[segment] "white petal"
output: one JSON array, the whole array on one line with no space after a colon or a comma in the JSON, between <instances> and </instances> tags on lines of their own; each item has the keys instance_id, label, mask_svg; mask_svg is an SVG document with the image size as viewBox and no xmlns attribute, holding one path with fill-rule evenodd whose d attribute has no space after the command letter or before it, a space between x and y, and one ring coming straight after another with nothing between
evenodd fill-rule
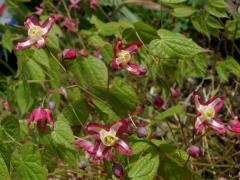
<instances>
[{"instance_id":1,"label":"white petal","mask_svg":"<svg viewBox=\"0 0 240 180\"><path fill-rule=\"evenodd\" d=\"M101 157L103 152L105 148L105 146L101 143L99 146L97 151L96 154L97 157Z\"/></svg>"}]
</instances>

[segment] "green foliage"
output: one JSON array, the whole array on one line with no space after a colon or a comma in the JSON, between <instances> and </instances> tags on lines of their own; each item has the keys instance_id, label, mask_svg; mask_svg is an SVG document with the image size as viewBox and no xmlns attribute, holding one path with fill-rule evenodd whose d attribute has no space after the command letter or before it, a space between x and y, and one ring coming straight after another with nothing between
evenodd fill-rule
<instances>
[{"instance_id":1,"label":"green foliage","mask_svg":"<svg viewBox=\"0 0 240 180\"><path fill-rule=\"evenodd\" d=\"M3 158L2 157L0 153L0 175L2 179L3 180L7 180L11 179L9 178L9 174L8 169Z\"/></svg>"},{"instance_id":2,"label":"green foliage","mask_svg":"<svg viewBox=\"0 0 240 180\"><path fill-rule=\"evenodd\" d=\"M152 54L159 57L164 59L175 58L190 58L200 53L205 52L203 51L205 50L198 46L195 42L181 34L172 32L164 29L159 29L158 34L160 39L153 40L149 45L149 49L151 50Z\"/></svg>"},{"instance_id":3,"label":"green foliage","mask_svg":"<svg viewBox=\"0 0 240 180\"><path fill-rule=\"evenodd\" d=\"M29 144L24 144L20 149L15 151L12 157L11 164L15 171L16 171L17 177L21 180L32 180L45 179L47 178L46 169L43 165L41 161L41 157L39 151L33 145Z\"/></svg>"}]
</instances>

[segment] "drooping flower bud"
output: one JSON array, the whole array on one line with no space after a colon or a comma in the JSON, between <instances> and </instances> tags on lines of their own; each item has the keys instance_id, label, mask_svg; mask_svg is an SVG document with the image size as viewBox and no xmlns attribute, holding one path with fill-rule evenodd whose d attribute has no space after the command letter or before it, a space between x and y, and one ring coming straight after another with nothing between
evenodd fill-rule
<instances>
[{"instance_id":1,"label":"drooping flower bud","mask_svg":"<svg viewBox=\"0 0 240 180\"><path fill-rule=\"evenodd\" d=\"M86 161L82 161L84 160L80 161L78 164L78 167L83 170L86 170L84 169L88 166L87 165Z\"/></svg>"},{"instance_id":2,"label":"drooping flower bud","mask_svg":"<svg viewBox=\"0 0 240 180\"><path fill-rule=\"evenodd\" d=\"M53 110L55 107L55 101L51 100L48 102L48 106L50 110Z\"/></svg>"},{"instance_id":3,"label":"drooping flower bud","mask_svg":"<svg viewBox=\"0 0 240 180\"><path fill-rule=\"evenodd\" d=\"M164 104L164 100L159 96L155 96L153 99L153 103L155 107L160 108L162 108Z\"/></svg>"},{"instance_id":4,"label":"drooping flower bud","mask_svg":"<svg viewBox=\"0 0 240 180\"><path fill-rule=\"evenodd\" d=\"M112 171L115 177L119 178L121 180L122 179L124 174L123 167L118 163L114 162L112 167Z\"/></svg>"},{"instance_id":5,"label":"drooping flower bud","mask_svg":"<svg viewBox=\"0 0 240 180\"><path fill-rule=\"evenodd\" d=\"M79 53L81 57L87 57L88 56L88 52L87 49L83 48L84 49L79 50Z\"/></svg>"},{"instance_id":6,"label":"drooping flower bud","mask_svg":"<svg viewBox=\"0 0 240 180\"><path fill-rule=\"evenodd\" d=\"M63 58L67 60L72 60L76 58L76 50L74 49L65 49L63 52Z\"/></svg>"},{"instance_id":7,"label":"drooping flower bud","mask_svg":"<svg viewBox=\"0 0 240 180\"><path fill-rule=\"evenodd\" d=\"M138 127L137 130L137 135L139 138L143 138L147 137L147 132L146 127Z\"/></svg>"},{"instance_id":8,"label":"drooping flower bud","mask_svg":"<svg viewBox=\"0 0 240 180\"><path fill-rule=\"evenodd\" d=\"M177 97L181 96L181 94L179 90L175 88L171 87L170 90L172 99L173 98L177 98Z\"/></svg>"},{"instance_id":9,"label":"drooping flower bud","mask_svg":"<svg viewBox=\"0 0 240 180\"><path fill-rule=\"evenodd\" d=\"M191 145L193 146L190 146L187 150L187 152L191 157L196 158L200 156L201 155L201 151L199 147L197 146Z\"/></svg>"}]
</instances>

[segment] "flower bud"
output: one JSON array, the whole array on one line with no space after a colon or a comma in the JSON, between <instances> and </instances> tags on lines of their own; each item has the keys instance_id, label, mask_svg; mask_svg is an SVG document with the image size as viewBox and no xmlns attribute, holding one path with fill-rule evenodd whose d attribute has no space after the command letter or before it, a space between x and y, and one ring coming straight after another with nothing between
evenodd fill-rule
<instances>
[{"instance_id":1,"label":"flower bud","mask_svg":"<svg viewBox=\"0 0 240 180\"><path fill-rule=\"evenodd\" d=\"M55 101L51 100L48 102L48 106L50 110L53 110L55 107Z\"/></svg>"},{"instance_id":2,"label":"flower bud","mask_svg":"<svg viewBox=\"0 0 240 180\"><path fill-rule=\"evenodd\" d=\"M112 167L112 171L115 177L120 178L118 179L122 179L123 175L124 175L123 168L121 165L115 162L114 163Z\"/></svg>"},{"instance_id":3,"label":"flower bud","mask_svg":"<svg viewBox=\"0 0 240 180\"><path fill-rule=\"evenodd\" d=\"M181 96L181 94L179 90L175 88L171 87L170 90L172 99L173 98L177 98L177 97Z\"/></svg>"},{"instance_id":4,"label":"flower bud","mask_svg":"<svg viewBox=\"0 0 240 180\"><path fill-rule=\"evenodd\" d=\"M65 49L63 52L63 58L67 60L72 60L76 58L76 50L74 49Z\"/></svg>"},{"instance_id":5,"label":"flower bud","mask_svg":"<svg viewBox=\"0 0 240 180\"><path fill-rule=\"evenodd\" d=\"M196 158L200 156L201 154L200 148L197 146L191 145L193 146L190 146L187 150L187 152L191 157Z\"/></svg>"},{"instance_id":6,"label":"flower bud","mask_svg":"<svg viewBox=\"0 0 240 180\"><path fill-rule=\"evenodd\" d=\"M82 162L81 160L78 164L78 167L83 170L85 170L86 166L87 168L87 163L86 162L82 160Z\"/></svg>"},{"instance_id":7,"label":"flower bud","mask_svg":"<svg viewBox=\"0 0 240 180\"><path fill-rule=\"evenodd\" d=\"M83 48L85 49L81 49L79 52L80 56L83 57L87 57L88 56L88 52L87 49Z\"/></svg>"},{"instance_id":8,"label":"flower bud","mask_svg":"<svg viewBox=\"0 0 240 180\"><path fill-rule=\"evenodd\" d=\"M146 127L138 127L137 130L137 135L139 138L143 138L147 137L147 132Z\"/></svg>"},{"instance_id":9,"label":"flower bud","mask_svg":"<svg viewBox=\"0 0 240 180\"><path fill-rule=\"evenodd\" d=\"M164 104L164 103L163 99L159 96L155 96L153 99L153 103L155 107L160 108L162 108Z\"/></svg>"}]
</instances>

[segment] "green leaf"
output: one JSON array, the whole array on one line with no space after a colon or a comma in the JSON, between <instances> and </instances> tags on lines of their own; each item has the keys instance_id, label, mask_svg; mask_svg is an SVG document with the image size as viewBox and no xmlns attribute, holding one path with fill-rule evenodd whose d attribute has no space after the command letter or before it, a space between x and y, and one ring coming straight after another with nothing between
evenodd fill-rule
<instances>
[{"instance_id":1,"label":"green leaf","mask_svg":"<svg viewBox=\"0 0 240 180\"><path fill-rule=\"evenodd\" d=\"M149 153L148 154L142 157L135 163L133 165L130 170L129 169L128 176L133 180L147 180L154 179L155 175L156 176L159 164L159 157L157 154L153 154Z\"/></svg>"},{"instance_id":2,"label":"green leaf","mask_svg":"<svg viewBox=\"0 0 240 180\"><path fill-rule=\"evenodd\" d=\"M10 179L8 169L3 158L1 154L0 155L0 176L2 180L9 180Z\"/></svg>"},{"instance_id":3,"label":"green leaf","mask_svg":"<svg viewBox=\"0 0 240 180\"><path fill-rule=\"evenodd\" d=\"M30 60L27 61L24 65L25 65L24 69L28 75L29 75L31 80L43 80L41 81L45 80L45 75L40 65L39 65L34 61L30 59Z\"/></svg>"},{"instance_id":4,"label":"green leaf","mask_svg":"<svg viewBox=\"0 0 240 180\"><path fill-rule=\"evenodd\" d=\"M114 111L118 113L121 117L127 116L129 112L133 112L135 109L136 105L138 102L138 97L134 89L122 79L120 78L115 78L112 83L112 87L110 91L111 93L108 99L108 101L111 105Z\"/></svg>"},{"instance_id":5,"label":"green leaf","mask_svg":"<svg viewBox=\"0 0 240 180\"><path fill-rule=\"evenodd\" d=\"M6 30L2 37L2 43L3 47L9 51L12 51L13 47L12 38L12 33L8 30Z\"/></svg>"},{"instance_id":6,"label":"green leaf","mask_svg":"<svg viewBox=\"0 0 240 180\"><path fill-rule=\"evenodd\" d=\"M137 154L138 154L144 151L150 147L150 145L148 143L144 142L135 142L135 143L131 145L132 150L134 155Z\"/></svg>"},{"instance_id":7,"label":"green leaf","mask_svg":"<svg viewBox=\"0 0 240 180\"><path fill-rule=\"evenodd\" d=\"M74 141L74 137L71 128L68 123L64 116L61 114L60 114L57 119L58 119L55 124L54 130L51 135L52 135L53 140L58 144L62 145L67 148L72 149L73 149L72 142Z\"/></svg>"},{"instance_id":8,"label":"green leaf","mask_svg":"<svg viewBox=\"0 0 240 180\"><path fill-rule=\"evenodd\" d=\"M228 17L228 16L225 9L218 9L212 6L207 5L205 8L208 13L214 16L219 18L223 18Z\"/></svg>"},{"instance_id":9,"label":"green leaf","mask_svg":"<svg viewBox=\"0 0 240 180\"><path fill-rule=\"evenodd\" d=\"M73 103L69 103L71 104L64 108L63 113L63 114L68 120L72 126L75 125L81 125L85 124L86 121L88 117L89 113L89 111L86 104L84 100L80 100Z\"/></svg>"},{"instance_id":10,"label":"green leaf","mask_svg":"<svg viewBox=\"0 0 240 180\"><path fill-rule=\"evenodd\" d=\"M199 32L205 35L209 38L210 38L210 34L206 23L203 16L201 14L197 14L195 15L191 18L191 22L194 28Z\"/></svg>"},{"instance_id":11,"label":"green leaf","mask_svg":"<svg viewBox=\"0 0 240 180\"><path fill-rule=\"evenodd\" d=\"M33 55L31 59L34 61L38 62L37 63L42 65L48 68L50 68L49 62L49 58L48 55L44 49L39 49L35 50Z\"/></svg>"},{"instance_id":12,"label":"green leaf","mask_svg":"<svg viewBox=\"0 0 240 180\"><path fill-rule=\"evenodd\" d=\"M79 85L86 88L89 88L94 91L95 87L105 87L107 86L108 74L107 68L105 64L101 61L93 57L88 57L83 60L79 61L69 62L70 68L72 72L76 78Z\"/></svg>"},{"instance_id":13,"label":"green leaf","mask_svg":"<svg viewBox=\"0 0 240 180\"><path fill-rule=\"evenodd\" d=\"M212 16L208 16L207 15L206 20L207 25L213 28L218 29L224 29L223 25L219 22L220 21Z\"/></svg>"},{"instance_id":14,"label":"green leaf","mask_svg":"<svg viewBox=\"0 0 240 180\"><path fill-rule=\"evenodd\" d=\"M5 128L3 129L10 135L15 138L18 138L19 136L20 129L18 119L13 116L10 115L1 120L1 128ZM4 139L9 139L9 138L5 133L5 135Z\"/></svg>"},{"instance_id":15,"label":"green leaf","mask_svg":"<svg viewBox=\"0 0 240 180\"><path fill-rule=\"evenodd\" d=\"M186 17L190 16L198 11L197 10L197 9L194 8L189 6L182 6L178 7L174 8L174 9L172 13L173 16L178 17Z\"/></svg>"},{"instance_id":16,"label":"green leaf","mask_svg":"<svg viewBox=\"0 0 240 180\"><path fill-rule=\"evenodd\" d=\"M21 84L16 88L15 93L16 100L21 113L22 114L23 114L28 111L31 106L33 102L33 100L31 94L31 90L29 84L28 84L24 82L24 83Z\"/></svg>"},{"instance_id":17,"label":"green leaf","mask_svg":"<svg viewBox=\"0 0 240 180\"><path fill-rule=\"evenodd\" d=\"M46 168L42 165L41 158L40 154L38 150L36 150L34 146L30 144L26 144L22 146L20 150L16 150L13 155L12 158L11 163L13 167L16 171L17 176L19 180L35 180L46 179L47 177L47 175Z\"/></svg>"},{"instance_id":18,"label":"green leaf","mask_svg":"<svg viewBox=\"0 0 240 180\"><path fill-rule=\"evenodd\" d=\"M221 82L226 82L228 81L228 77L229 73L235 74L234 75L238 78L240 78L240 66L238 62L232 57L228 57L225 61L221 61L217 62L216 66L216 70L220 79Z\"/></svg>"},{"instance_id":19,"label":"green leaf","mask_svg":"<svg viewBox=\"0 0 240 180\"><path fill-rule=\"evenodd\" d=\"M181 34L172 32L164 29L160 29L158 32L160 39L153 40L149 45L149 48L153 55L158 56L161 58L167 58L165 59L172 58L189 58L194 56L200 53L204 52L204 49L197 45L192 39L188 38Z\"/></svg>"},{"instance_id":20,"label":"green leaf","mask_svg":"<svg viewBox=\"0 0 240 180\"><path fill-rule=\"evenodd\" d=\"M174 115L175 114L180 114L184 112L184 107L181 105L177 105L175 106L174 106L170 108L169 108L165 111L156 116L154 120L156 121L160 121Z\"/></svg>"},{"instance_id":21,"label":"green leaf","mask_svg":"<svg viewBox=\"0 0 240 180\"><path fill-rule=\"evenodd\" d=\"M155 28L143 22L136 22L138 23L134 23L134 28L130 28L125 30L123 33L123 37L127 39L129 41L139 41L139 36L141 39L144 43L148 43L153 40L157 38L158 38L158 36L157 32Z\"/></svg>"},{"instance_id":22,"label":"green leaf","mask_svg":"<svg viewBox=\"0 0 240 180\"><path fill-rule=\"evenodd\" d=\"M187 0L158 0L162 3L171 4L176 4L185 2Z\"/></svg>"}]
</instances>

